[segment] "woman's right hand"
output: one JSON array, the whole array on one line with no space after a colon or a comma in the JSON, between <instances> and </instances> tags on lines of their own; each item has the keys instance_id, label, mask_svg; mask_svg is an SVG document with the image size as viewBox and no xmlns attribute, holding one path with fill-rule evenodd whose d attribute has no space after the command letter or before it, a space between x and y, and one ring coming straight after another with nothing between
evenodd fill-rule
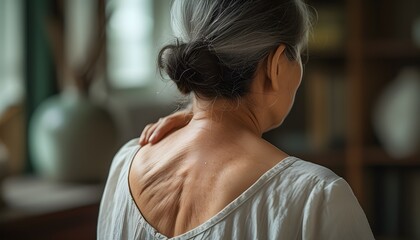
<instances>
[{"instance_id":1,"label":"woman's right hand","mask_svg":"<svg viewBox=\"0 0 420 240\"><path fill-rule=\"evenodd\" d=\"M189 123L193 116L191 107L186 109L181 110L165 117L160 118L158 122L149 124L144 128L139 139L139 145L143 146L149 143L154 144L158 142L162 139L169 133L185 126Z\"/></svg>"}]
</instances>

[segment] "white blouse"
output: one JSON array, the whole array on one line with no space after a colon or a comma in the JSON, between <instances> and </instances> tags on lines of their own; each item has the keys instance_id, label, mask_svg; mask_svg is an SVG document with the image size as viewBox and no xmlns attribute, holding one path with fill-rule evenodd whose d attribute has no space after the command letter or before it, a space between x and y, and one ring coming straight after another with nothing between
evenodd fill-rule
<instances>
[{"instance_id":1,"label":"white blouse","mask_svg":"<svg viewBox=\"0 0 420 240\"><path fill-rule=\"evenodd\" d=\"M129 169L132 161L139 148L138 140L134 139L127 143L116 155L113 161L101 203L98 224L97 239L146 239L174 239L178 240L193 239L286 239L355 240L374 239L365 215L347 182L328 169L318 165L304 161L294 157L287 157L260 177L255 183L221 211L199 226L183 234L173 238L169 238L160 233L147 222L137 207L129 189L128 178Z\"/></svg>"}]
</instances>

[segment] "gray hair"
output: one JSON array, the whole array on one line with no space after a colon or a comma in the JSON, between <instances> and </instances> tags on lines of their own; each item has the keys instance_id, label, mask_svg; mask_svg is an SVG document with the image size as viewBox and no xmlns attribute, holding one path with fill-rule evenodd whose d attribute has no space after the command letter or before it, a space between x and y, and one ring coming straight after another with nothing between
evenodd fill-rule
<instances>
[{"instance_id":1,"label":"gray hair","mask_svg":"<svg viewBox=\"0 0 420 240\"><path fill-rule=\"evenodd\" d=\"M311 24L310 15L307 5L301 0L174 0L172 4L172 26L177 38L176 43L165 46L159 54L159 65L177 85L179 90L185 94L193 92L202 97L212 98L220 96L232 99L245 95L254 76L258 63L263 60L281 44L286 45L286 54L290 60L297 60L300 49L306 45Z\"/></svg>"}]
</instances>

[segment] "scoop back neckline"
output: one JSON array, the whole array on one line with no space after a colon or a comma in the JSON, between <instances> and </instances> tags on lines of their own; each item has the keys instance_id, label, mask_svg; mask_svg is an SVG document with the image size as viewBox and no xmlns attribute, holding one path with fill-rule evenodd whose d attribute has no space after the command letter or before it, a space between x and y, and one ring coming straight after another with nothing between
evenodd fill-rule
<instances>
[{"instance_id":1,"label":"scoop back neckline","mask_svg":"<svg viewBox=\"0 0 420 240\"><path fill-rule=\"evenodd\" d=\"M137 205L133 196L129 182L129 174L136 154L142 148L138 145L130 156L125 173L126 184L124 184L127 188L127 192L131 201L130 203L137 209L138 218L144 225L148 233L160 239L168 239L177 240L188 239L197 235L212 227L225 218L229 216L229 214L246 202L250 198L265 184L276 175L286 169L294 163L300 159L293 156L288 156L284 158L275 165L260 176L256 182L255 182L230 203L228 204L220 211L207 220L196 227L184 233L173 237L169 237L161 233L151 224L147 221L141 212L140 208Z\"/></svg>"}]
</instances>

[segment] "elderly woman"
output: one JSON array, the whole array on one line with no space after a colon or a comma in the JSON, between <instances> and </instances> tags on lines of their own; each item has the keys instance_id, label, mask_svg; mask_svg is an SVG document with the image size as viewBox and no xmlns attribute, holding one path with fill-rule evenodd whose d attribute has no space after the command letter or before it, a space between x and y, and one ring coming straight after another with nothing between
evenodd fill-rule
<instances>
[{"instance_id":1,"label":"elderly woman","mask_svg":"<svg viewBox=\"0 0 420 240\"><path fill-rule=\"evenodd\" d=\"M175 125L186 125L178 129L170 124L151 124L146 130L141 141L145 145L140 147L137 140L130 141L115 156L102 200L98 225L98 239L322 239L374 239L366 217L347 182L328 169L288 155L261 138L263 133L280 125L290 111L302 77L302 65L300 55L306 44L310 24L307 6L300 0L174 0L172 7L172 21L178 37L174 43L163 48L159 56L159 66L175 83L181 92L192 96L192 113L187 124L180 124L183 115L177 114ZM171 130L164 138L157 142L146 144L151 134L158 133L161 126L165 132Z\"/></svg>"}]
</instances>

